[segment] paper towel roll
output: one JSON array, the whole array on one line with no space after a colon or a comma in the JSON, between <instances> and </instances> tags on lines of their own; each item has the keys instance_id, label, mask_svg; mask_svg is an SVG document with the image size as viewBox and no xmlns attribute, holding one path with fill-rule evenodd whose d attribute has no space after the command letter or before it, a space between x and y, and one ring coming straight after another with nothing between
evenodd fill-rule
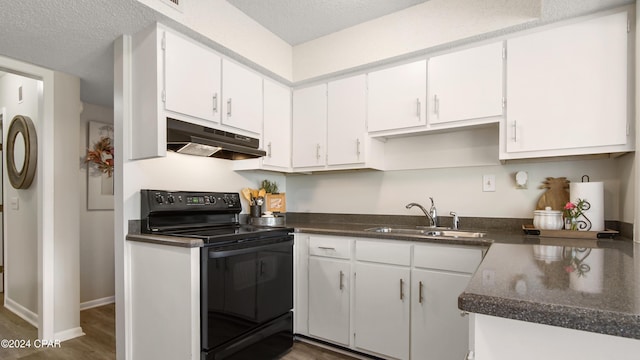
<instances>
[{"instance_id":1,"label":"paper towel roll","mask_svg":"<svg viewBox=\"0 0 640 360\"><path fill-rule=\"evenodd\" d=\"M577 230L588 231L600 231L605 230L604 223L604 190L602 182L581 182L573 183L570 183L570 201L576 203L580 199L586 200L590 204L590 208L583 212L590 222L591 224L591 228L580 228ZM585 220L580 218L577 220Z\"/></svg>"}]
</instances>

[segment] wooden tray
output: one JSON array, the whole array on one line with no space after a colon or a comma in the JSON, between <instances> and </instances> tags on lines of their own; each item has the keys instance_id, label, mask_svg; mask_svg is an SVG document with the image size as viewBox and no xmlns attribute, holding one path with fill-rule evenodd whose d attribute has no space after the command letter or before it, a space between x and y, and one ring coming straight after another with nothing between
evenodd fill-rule
<instances>
[{"instance_id":1,"label":"wooden tray","mask_svg":"<svg viewBox=\"0 0 640 360\"><path fill-rule=\"evenodd\" d=\"M619 232L615 230L611 230L607 229L602 231L583 231L561 230L549 230L537 229L531 225L522 225L523 230L525 234L532 235L537 235L543 237L568 238L579 239L591 239L614 238Z\"/></svg>"}]
</instances>

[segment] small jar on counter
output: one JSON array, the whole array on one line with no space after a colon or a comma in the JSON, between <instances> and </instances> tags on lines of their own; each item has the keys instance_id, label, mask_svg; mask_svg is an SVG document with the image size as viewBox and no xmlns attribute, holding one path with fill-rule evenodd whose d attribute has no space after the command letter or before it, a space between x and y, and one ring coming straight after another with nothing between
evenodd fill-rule
<instances>
[{"instance_id":1,"label":"small jar on counter","mask_svg":"<svg viewBox=\"0 0 640 360\"><path fill-rule=\"evenodd\" d=\"M564 223L562 215L562 211L556 210L552 210L551 207L546 207L545 210L538 210L534 211L534 215L533 224L536 229L555 230L560 230L564 227Z\"/></svg>"}]
</instances>

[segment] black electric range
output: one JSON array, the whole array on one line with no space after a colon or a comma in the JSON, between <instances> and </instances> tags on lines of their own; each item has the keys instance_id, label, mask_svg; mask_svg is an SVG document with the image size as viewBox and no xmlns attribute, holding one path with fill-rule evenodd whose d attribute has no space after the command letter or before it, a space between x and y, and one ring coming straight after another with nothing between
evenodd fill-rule
<instances>
[{"instance_id":1,"label":"black electric range","mask_svg":"<svg viewBox=\"0 0 640 360\"><path fill-rule=\"evenodd\" d=\"M200 251L201 360L228 359L232 360L277 359L293 346L293 229L284 227L268 227L240 224L239 215L242 209L238 193L141 190L141 208L142 232L202 239L204 244Z\"/></svg>"}]
</instances>

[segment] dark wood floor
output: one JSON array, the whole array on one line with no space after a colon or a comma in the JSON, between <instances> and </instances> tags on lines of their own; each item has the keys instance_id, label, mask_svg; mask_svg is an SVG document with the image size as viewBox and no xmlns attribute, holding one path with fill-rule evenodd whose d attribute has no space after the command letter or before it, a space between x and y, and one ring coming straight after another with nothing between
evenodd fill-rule
<instances>
[{"instance_id":1,"label":"dark wood floor","mask_svg":"<svg viewBox=\"0 0 640 360\"><path fill-rule=\"evenodd\" d=\"M115 305L112 304L82 311L80 318L81 326L86 335L60 343L60 348L43 349L45 348L35 349L34 342L37 338L37 329L0 305L0 339L8 339L31 340L31 347L20 349L0 348L0 359L7 360L21 359L28 360L42 359L53 360L81 359L110 360L115 359ZM4 304L4 294L0 298Z\"/></svg>"},{"instance_id":2,"label":"dark wood floor","mask_svg":"<svg viewBox=\"0 0 640 360\"><path fill-rule=\"evenodd\" d=\"M0 360L76 360L83 360L87 359L96 360L115 360L115 305L112 304L81 311L81 326L86 335L60 343L60 348L46 349L36 349L32 344L37 338L37 329L2 306L0 306L0 339L8 339L31 340L32 347L23 349L12 349L0 347ZM353 358L302 342L296 342L292 350L284 356L281 360L352 360ZM0 293L0 305L4 303L4 294Z\"/></svg>"}]
</instances>

